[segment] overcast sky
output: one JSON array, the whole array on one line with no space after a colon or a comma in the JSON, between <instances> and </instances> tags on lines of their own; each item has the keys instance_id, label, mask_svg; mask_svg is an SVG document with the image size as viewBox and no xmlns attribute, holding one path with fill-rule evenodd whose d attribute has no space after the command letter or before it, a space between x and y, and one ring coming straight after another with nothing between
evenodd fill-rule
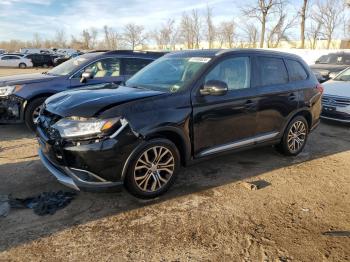
<instances>
[{"instance_id":1,"label":"overcast sky","mask_svg":"<svg viewBox=\"0 0 350 262\"><path fill-rule=\"evenodd\" d=\"M245 4L255 2L257 0L208 0L206 1L184 0L88 0L0 0L0 41L13 39L28 40L33 40L33 34L37 32L44 39L53 38L57 29L63 29L69 39L71 34L78 37L83 29L87 29L93 27L101 30L105 24L120 31L121 33L123 25L130 23L135 23L143 25L147 29L151 29L164 22L169 18L173 18L178 22L183 12L197 9L204 15L207 4L212 8L215 17L214 21L229 20L234 18L237 22L246 18L238 16L240 12L239 7L241 3ZM302 0L289 0L293 4L288 7L293 14L300 6Z\"/></svg>"},{"instance_id":2,"label":"overcast sky","mask_svg":"<svg viewBox=\"0 0 350 262\"><path fill-rule=\"evenodd\" d=\"M0 41L12 39L31 40L35 32L39 33L43 38L48 38L53 37L57 29L64 29L67 35L78 34L84 29L92 27L101 28L105 25L121 30L123 25L129 23L135 23L144 25L146 29L152 28L170 18L179 19L184 11L189 11L193 9L201 9L205 10L207 4L215 9L216 20L225 19L233 19L236 9L233 0L210 0L206 1L184 0L173 0L169 1L159 0L129 0L125 1L115 0L0 0Z\"/></svg>"}]
</instances>

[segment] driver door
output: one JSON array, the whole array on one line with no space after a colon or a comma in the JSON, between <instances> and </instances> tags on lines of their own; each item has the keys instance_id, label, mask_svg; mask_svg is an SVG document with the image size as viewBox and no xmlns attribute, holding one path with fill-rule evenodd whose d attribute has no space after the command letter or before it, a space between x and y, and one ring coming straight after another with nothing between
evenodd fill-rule
<instances>
[{"instance_id":1,"label":"driver door","mask_svg":"<svg viewBox=\"0 0 350 262\"><path fill-rule=\"evenodd\" d=\"M220 61L205 75L201 81L201 87L209 80L218 80L226 83L228 87L228 93L219 96L209 95L200 95L199 92L193 97L193 127L194 153L196 157L200 157L240 147L248 144L255 134L256 128L256 106L257 102L253 95L250 84L251 74L251 60L249 56L233 56Z\"/></svg>"},{"instance_id":2,"label":"driver door","mask_svg":"<svg viewBox=\"0 0 350 262\"><path fill-rule=\"evenodd\" d=\"M125 80L123 76L121 76L121 64L120 59L116 58L105 58L100 60L99 60L92 63L73 75L70 81L70 88L76 88L83 87L87 85L95 85L100 84L111 83L120 84ZM87 80L83 83L81 82L82 74L87 71L91 73L92 78Z\"/></svg>"}]
</instances>

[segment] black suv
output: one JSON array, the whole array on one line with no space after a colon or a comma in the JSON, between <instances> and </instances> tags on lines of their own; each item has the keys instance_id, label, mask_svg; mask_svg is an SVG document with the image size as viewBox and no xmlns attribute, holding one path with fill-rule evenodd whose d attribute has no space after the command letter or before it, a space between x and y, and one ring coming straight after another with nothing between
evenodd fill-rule
<instances>
[{"instance_id":1,"label":"black suv","mask_svg":"<svg viewBox=\"0 0 350 262\"><path fill-rule=\"evenodd\" d=\"M30 55L26 55L25 58L31 59L34 67L43 67L45 68L50 67L54 65L52 56L48 54L28 54Z\"/></svg>"},{"instance_id":2,"label":"black suv","mask_svg":"<svg viewBox=\"0 0 350 262\"><path fill-rule=\"evenodd\" d=\"M327 81L332 78L334 77L343 70L349 67L350 65L350 53L343 52L339 52L337 53L332 53L325 55L322 56L318 59L317 59L315 64L310 66L310 67L313 71L318 77L318 79L321 83Z\"/></svg>"},{"instance_id":3,"label":"black suv","mask_svg":"<svg viewBox=\"0 0 350 262\"><path fill-rule=\"evenodd\" d=\"M304 61L296 55L262 50L235 49L233 50L205 50L176 52L166 55L147 66L126 82L124 86L105 85L105 89L68 91L52 96L46 101L39 118L37 132L40 145L39 155L44 165L60 182L75 189L102 188L117 187L124 184L131 193L139 197L148 198L154 197L166 191L173 182L180 166L222 153L265 145L276 145L282 153L293 156L299 154L305 146L308 135L318 124L321 110L322 88Z\"/></svg>"}]
</instances>

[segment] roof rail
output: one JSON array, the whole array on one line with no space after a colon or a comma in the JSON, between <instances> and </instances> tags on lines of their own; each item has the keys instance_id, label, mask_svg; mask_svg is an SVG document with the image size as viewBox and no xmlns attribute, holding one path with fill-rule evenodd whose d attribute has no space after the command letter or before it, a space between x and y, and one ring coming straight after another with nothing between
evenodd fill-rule
<instances>
[{"instance_id":1,"label":"roof rail","mask_svg":"<svg viewBox=\"0 0 350 262\"><path fill-rule=\"evenodd\" d=\"M91 50L93 51L89 51L85 53L89 53L102 52L108 52L112 50Z\"/></svg>"},{"instance_id":2,"label":"roof rail","mask_svg":"<svg viewBox=\"0 0 350 262\"><path fill-rule=\"evenodd\" d=\"M142 54L149 55L162 56L169 52L159 51L152 51L134 50L114 50L110 51L105 51L109 54Z\"/></svg>"}]
</instances>

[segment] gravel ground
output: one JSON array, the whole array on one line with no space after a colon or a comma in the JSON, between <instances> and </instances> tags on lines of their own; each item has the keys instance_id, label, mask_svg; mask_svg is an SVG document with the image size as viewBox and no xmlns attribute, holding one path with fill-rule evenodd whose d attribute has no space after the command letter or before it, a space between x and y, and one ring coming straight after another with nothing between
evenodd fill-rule
<instances>
[{"instance_id":1,"label":"gravel ground","mask_svg":"<svg viewBox=\"0 0 350 262\"><path fill-rule=\"evenodd\" d=\"M114 193L81 193L68 207L51 216L39 217L30 210L12 210L8 216L0 219L0 261L350 261L350 127L323 121L320 126L311 136L303 153L294 158L281 156L271 147L257 149L217 158L183 169L172 189L165 195L155 200L145 201L134 198L125 191ZM45 169L38 160L36 139L21 125L0 125L0 195L12 194L15 198L33 196L45 191L65 190ZM0 76L47 71L47 69L2 69ZM250 190L247 181L259 185L259 190Z\"/></svg>"},{"instance_id":2,"label":"gravel ground","mask_svg":"<svg viewBox=\"0 0 350 262\"><path fill-rule=\"evenodd\" d=\"M155 200L143 201L134 198L125 191L114 193L82 193L67 207L51 216L39 217L30 210L12 210L8 216L0 219L0 261L350 261L350 127L323 122L311 136L303 153L295 158L281 156L272 147L262 148L222 157L183 169L175 184L167 194ZM4 126L0 127L0 195L11 194L16 197L32 196L45 191L65 189L47 172L38 159L36 139L22 125ZM261 186L258 190L249 190L244 182L255 182Z\"/></svg>"},{"instance_id":3,"label":"gravel ground","mask_svg":"<svg viewBox=\"0 0 350 262\"><path fill-rule=\"evenodd\" d=\"M50 70L50 68L28 68L24 69L16 68L1 68L0 66L0 77L5 76L15 75L22 74L39 73Z\"/></svg>"}]
</instances>

